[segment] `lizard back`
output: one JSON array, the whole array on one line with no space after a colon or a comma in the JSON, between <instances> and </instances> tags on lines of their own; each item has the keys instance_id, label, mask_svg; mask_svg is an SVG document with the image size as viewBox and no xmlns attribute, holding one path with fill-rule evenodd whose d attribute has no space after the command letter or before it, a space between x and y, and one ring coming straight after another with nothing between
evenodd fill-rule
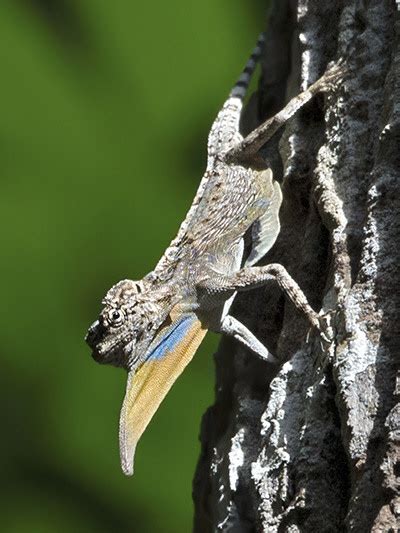
<instances>
[{"instance_id":1,"label":"lizard back","mask_svg":"<svg viewBox=\"0 0 400 533\"><path fill-rule=\"evenodd\" d=\"M249 228L253 226L252 231L252 246L249 254L254 264L272 245L279 231L278 213L281 201L279 184L273 182L271 170L259 171L251 170L239 165L228 165L222 161L206 172L206 184L201 193L200 201L193 203L186 220L190 218L183 231L182 225L176 238L171 244L157 266L158 272L165 276L162 281L172 278L177 271L182 275L182 269L186 270L188 276L195 275L207 266L217 269L219 265L237 264L237 260L229 256L238 252L236 246ZM265 240L266 231L272 238ZM159 265L165 266L160 272ZM265 243L263 247L259 246L261 242ZM180 245L175 248L174 243Z\"/></svg>"}]
</instances>

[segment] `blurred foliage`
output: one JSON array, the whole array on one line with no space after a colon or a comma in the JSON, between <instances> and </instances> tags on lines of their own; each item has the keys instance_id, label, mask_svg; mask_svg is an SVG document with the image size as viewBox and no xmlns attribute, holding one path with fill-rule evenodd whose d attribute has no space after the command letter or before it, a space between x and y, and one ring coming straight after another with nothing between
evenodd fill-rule
<instances>
[{"instance_id":1,"label":"blurred foliage","mask_svg":"<svg viewBox=\"0 0 400 533\"><path fill-rule=\"evenodd\" d=\"M206 139L210 123L245 61L264 20L264 2L237 0L190 2L175 0L163 3L95 0L3 0L0 6L1 66L0 165L2 249L1 280L3 294L0 393L2 429L1 448L2 488L1 532L125 531L190 532L192 518L191 483L199 451L198 435L202 414L213 399L213 362L209 355L215 348L216 337L208 338L194 360L168 396L138 446L135 477L126 479L120 471L117 438L118 417L125 386L125 372L93 363L82 337L100 309L101 298L111 285L124 277L139 278L151 269L174 234L191 201L205 165Z\"/></svg>"}]
</instances>

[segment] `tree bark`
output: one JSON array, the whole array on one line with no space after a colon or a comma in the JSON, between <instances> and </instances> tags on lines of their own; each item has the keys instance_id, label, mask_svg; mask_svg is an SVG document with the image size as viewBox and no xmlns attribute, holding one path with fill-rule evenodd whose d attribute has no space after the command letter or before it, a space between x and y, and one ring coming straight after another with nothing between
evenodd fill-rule
<instances>
[{"instance_id":1,"label":"tree bark","mask_svg":"<svg viewBox=\"0 0 400 533\"><path fill-rule=\"evenodd\" d=\"M275 286L239 295L233 311L283 363L278 368L261 361L234 342L224 338L216 355L216 400L204 416L201 432L202 449L194 482L195 532L278 532L400 531L399 477L400 473L400 376L399 372L400 330L400 23L395 0L297 0L274 0L271 8L259 90L251 101L244 125L247 130L276 112L291 97L317 79L331 61L343 56L351 73L335 92L313 99L262 152L283 189L280 238L263 262L281 262L303 289L313 307L327 315L333 337L332 343L324 343Z\"/></svg>"}]
</instances>

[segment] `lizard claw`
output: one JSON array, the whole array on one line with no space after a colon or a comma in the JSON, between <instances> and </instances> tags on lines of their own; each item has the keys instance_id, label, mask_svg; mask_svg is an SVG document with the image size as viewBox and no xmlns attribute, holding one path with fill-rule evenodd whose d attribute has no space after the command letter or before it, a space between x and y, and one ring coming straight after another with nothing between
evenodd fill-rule
<instances>
[{"instance_id":1,"label":"lizard claw","mask_svg":"<svg viewBox=\"0 0 400 533\"><path fill-rule=\"evenodd\" d=\"M315 83L320 83L323 90L333 90L339 85L348 77L349 73L349 66L343 58L340 58L337 62L330 65L330 67L320 79Z\"/></svg>"},{"instance_id":2,"label":"lizard claw","mask_svg":"<svg viewBox=\"0 0 400 533\"><path fill-rule=\"evenodd\" d=\"M331 314L332 313L328 312L321 315L314 314L312 322L312 326L308 332L307 337L307 342L308 342L310 334L313 328L317 329L319 336L321 340L325 345L329 345L332 343L334 335L333 330L331 326ZM321 348L324 348L323 343Z\"/></svg>"},{"instance_id":3,"label":"lizard claw","mask_svg":"<svg viewBox=\"0 0 400 533\"><path fill-rule=\"evenodd\" d=\"M314 361L314 365L324 369L327 365L331 357L331 348L334 338L334 331L332 325L332 312L328 312L321 315L316 315L316 320L317 324L314 326L318 330L319 338L320 350L315 362ZM310 334L311 328L308 333Z\"/></svg>"},{"instance_id":4,"label":"lizard claw","mask_svg":"<svg viewBox=\"0 0 400 533\"><path fill-rule=\"evenodd\" d=\"M331 324L331 314L332 313L328 312L318 316L319 324L319 335L322 341L329 345L333 342L334 337L334 333Z\"/></svg>"}]
</instances>

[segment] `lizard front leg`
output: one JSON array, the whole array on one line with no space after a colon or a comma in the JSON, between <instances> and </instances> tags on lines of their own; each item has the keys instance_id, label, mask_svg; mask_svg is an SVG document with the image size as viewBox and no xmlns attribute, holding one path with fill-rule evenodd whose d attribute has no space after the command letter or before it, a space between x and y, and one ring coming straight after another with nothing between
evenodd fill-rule
<instances>
[{"instance_id":1,"label":"lizard front leg","mask_svg":"<svg viewBox=\"0 0 400 533\"><path fill-rule=\"evenodd\" d=\"M239 291L250 290L265 285L271 280L275 280L279 286L294 304L307 318L313 327L316 327L320 332L321 326L319 317L309 304L305 294L283 266L279 264L270 264L264 266L244 268L232 275L226 276L216 273L199 282L198 288L205 291L209 297L216 297L220 296L224 293L230 294L234 291Z\"/></svg>"},{"instance_id":2,"label":"lizard front leg","mask_svg":"<svg viewBox=\"0 0 400 533\"><path fill-rule=\"evenodd\" d=\"M230 315L226 315L222 320L217 331L233 337L264 360L271 363L277 363L277 360L259 340L255 337L251 331L238 320Z\"/></svg>"}]
</instances>

